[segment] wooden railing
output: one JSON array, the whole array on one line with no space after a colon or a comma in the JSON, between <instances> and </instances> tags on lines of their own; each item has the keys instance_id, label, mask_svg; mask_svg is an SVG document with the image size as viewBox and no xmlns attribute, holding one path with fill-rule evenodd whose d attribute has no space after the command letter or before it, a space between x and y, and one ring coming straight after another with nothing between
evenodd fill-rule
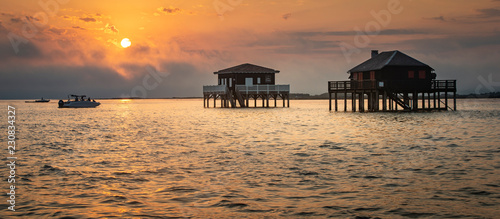
<instances>
[{"instance_id":1,"label":"wooden railing","mask_svg":"<svg viewBox=\"0 0 500 219\"><path fill-rule=\"evenodd\" d=\"M290 85L254 85L250 86L242 85L236 85L236 90L242 93L249 94L263 94L278 93L276 94L283 93L289 93L290 91Z\"/></svg>"},{"instance_id":2,"label":"wooden railing","mask_svg":"<svg viewBox=\"0 0 500 219\"><path fill-rule=\"evenodd\" d=\"M431 85L432 89L445 90L456 90L456 80L433 80Z\"/></svg>"},{"instance_id":3,"label":"wooden railing","mask_svg":"<svg viewBox=\"0 0 500 219\"><path fill-rule=\"evenodd\" d=\"M227 93L227 86L225 85L213 85L209 86L203 86L203 93L214 93L223 94Z\"/></svg>"},{"instance_id":4,"label":"wooden railing","mask_svg":"<svg viewBox=\"0 0 500 219\"><path fill-rule=\"evenodd\" d=\"M360 81L329 81L329 90L331 91L346 90L367 89L377 89L384 86L384 82L372 80L364 80Z\"/></svg>"},{"instance_id":5,"label":"wooden railing","mask_svg":"<svg viewBox=\"0 0 500 219\"><path fill-rule=\"evenodd\" d=\"M329 81L328 83L329 91L359 90L366 90L381 89L386 88L389 90L437 90L456 91L456 80L435 80L429 81L395 80L382 81L370 80L365 80L359 81L353 80L355 81Z\"/></svg>"}]
</instances>

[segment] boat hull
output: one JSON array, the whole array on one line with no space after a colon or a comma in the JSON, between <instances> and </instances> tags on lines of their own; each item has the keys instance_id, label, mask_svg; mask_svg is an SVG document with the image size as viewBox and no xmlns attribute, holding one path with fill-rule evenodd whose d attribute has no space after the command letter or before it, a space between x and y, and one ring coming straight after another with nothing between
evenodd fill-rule
<instances>
[{"instance_id":1,"label":"boat hull","mask_svg":"<svg viewBox=\"0 0 500 219\"><path fill-rule=\"evenodd\" d=\"M59 108L94 108L100 105L100 103L99 102L85 101L74 101L70 102L59 102Z\"/></svg>"}]
</instances>

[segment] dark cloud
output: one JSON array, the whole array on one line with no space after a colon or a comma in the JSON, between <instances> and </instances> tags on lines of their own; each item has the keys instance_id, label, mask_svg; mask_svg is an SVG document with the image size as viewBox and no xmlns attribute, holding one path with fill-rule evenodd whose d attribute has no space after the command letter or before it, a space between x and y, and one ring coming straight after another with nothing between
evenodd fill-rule
<instances>
[{"instance_id":1,"label":"dark cloud","mask_svg":"<svg viewBox=\"0 0 500 219\"><path fill-rule=\"evenodd\" d=\"M25 98L29 99L41 96L48 98L57 98L55 99L65 98L67 94L73 93L86 94L95 97L109 97L118 96L120 92L125 92L127 89L127 84L131 85L132 83L119 76L117 73L112 70L105 68L85 66L83 67L72 67L56 66L40 67L35 69L27 66L13 66L9 68L4 68L0 70L0 99L11 98Z\"/></svg>"},{"instance_id":2,"label":"dark cloud","mask_svg":"<svg viewBox=\"0 0 500 219\"><path fill-rule=\"evenodd\" d=\"M47 66L34 68L30 66L6 66L0 69L0 99L30 99L42 97L56 99L65 99L67 94L75 93L88 95L95 98L102 97L113 97L130 96L134 88L138 86L142 86L146 77L148 84L158 83L158 86L151 90L148 90L146 96L150 98L175 97L202 96L202 86L205 84L210 84L214 81L213 76L209 71L203 71L188 63L180 62L165 62L160 65L161 70L156 69L152 66L135 64L122 64L121 67L127 71L135 72L136 76L131 79L125 79L112 69L103 67L89 66ZM162 75L160 82L150 75L152 70L158 75Z\"/></svg>"},{"instance_id":3,"label":"dark cloud","mask_svg":"<svg viewBox=\"0 0 500 219\"><path fill-rule=\"evenodd\" d=\"M485 9L480 9L476 10L480 13L479 17L486 18L491 18L500 17L500 10L495 8L489 8Z\"/></svg>"},{"instance_id":4,"label":"dark cloud","mask_svg":"<svg viewBox=\"0 0 500 219\"><path fill-rule=\"evenodd\" d=\"M85 28L78 26L72 26L72 28L76 29L87 30Z\"/></svg>"},{"instance_id":5,"label":"dark cloud","mask_svg":"<svg viewBox=\"0 0 500 219\"><path fill-rule=\"evenodd\" d=\"M438 16L437 17L425 18L426 19L431 20L444 21L442 22L447 21L444 16Z\"/></svg>"},{"instance_id":6,"label":"dark cloud","mask_svg":"<svg viewBox=\"0 0 500 219\"><path fill-rule=\"evenodd\" d=\"M202 96L202 91L203 85L211 84L215 83L216 79L212 73L213 69L209 71L204 71L198 68L192 64L184 62L166 62L160 66L163 72L168 73L168 76L165 77L157 91L159 95L163 94L163 97L197 97Z\"/></svg>"},{"instance_id":7,"label":"dark cloud","mask_svg":"<svg viewBox=\"0 0 500 219\"><path fill-rule=\"evenodd\" d=\"M18 35L15 33L11 32L0 24L0 63L7 63L11 60L16 59L27 59L40 58L42 57L42 53L39 48L32 43L32 42L22 38L22 35ZM17 47L18 51L16 52L12 43L11 42L11 38L15 42L20 42Z\"/></svg>"},{"instance_id":8,"label":"dark cloud","mask_svg":"<svg viewBox=\"0 0 500 219\"><path fill-rule=\"evenodd\" d=\"M65 29L61 29L53 27L48 30L53 33L59 35L61 35L67 32L66 31Z\"/></svg>"},{"instance_id":9,"label":"dark cloud","mask_svg":"<svg viewBox=\"0 0 500 219\"><path fill-rule=\"evenodd\" d=\"M248 48L260 49L262 53L294 54L320 54L331 53L333 49L338 49L338 41L334 39L322 39L324 40L313 39L313 37L320 36L329 36L329 33L325 32L280 32L275 34L257 38L251 42L243 43L241 46Z\"/></svg>"},{"instance_id":10,"label":"dark cloud","mask_svg":"<svg viewBox=\"0 0 500 219\"><path fill-rule=\"evenodd\" d=\"M20 23L21 21L21 19L19 18L12 18L9 20L13 23Z\"/></svg>"},{"instance_id":11,"label":"dark cloud","mask_svg":"<svg viewBox=\"0 0 500 219\"><path fill-rule=\"evenodd\" d=\"M119 31L114 25L106 24L105 29L104 27L104 32L107 33L118 33Z\"/></svg>"},{"instance_id":12,"label":"dark cloud","mask_svg":"<svg viewBox=\"0 0 500 219\"><path fill-rule=\"evenodd\" d=\"M500 46L500 33L496 33L488 36L449 36L445 38L439 38L419 39L407 40L399 42L396 44L411 45L415 48L419 48L423 51L443 52L450 51L455 51L459 52L463 49L471 49L479 47L490 46Z\"/></svg>"},{"instance_id":13,"label":"dark cloud","mask_svg":"<svg viewBox=\"0 0 500 219\"><path fill-rule=\"evenodd\" d=\"M96 22L98 21L94 18L90 17L87 17L83 18L78 18L81 20L85 22Z\"/></svg>"},{"instance_id":14,"label":"dark cloud","mask_svg":"<svg viewBox=\"0 0 500 219\"><path fill-rule=\"evenodd\" d=\"M167 8L165 7L161 7L157 9L158 11L163 13L166 14L176 14L181 12L181 9L172 7Z\"/></svg>"},{"instance_id":15,"label":"dark cloud","mask_svg":"<svg viewBox=\"0 0 500 219\"><path fill-rule=\"evenodd\" d=\"M355 36L359 34L355 31L334 31L312 32L302 32L298 31L300 32L295 32L289 33L292 35L304 37L323 36ZM364 34L371 35L405 35L424 34L428 34L428 32L424 30L401 29L400 29L384 29L386 30L381 30L379 33L375 32L370 32Z\"/></svg>"},{"instance_id":16,"label":"dark cloud","mask_svg":"<svg viewBox=\"0 0 500 219\"><path fill-rule=\"evenodd\" d=\"M151 50L151 48L149 46L145 45L135 45L131 47L126 51L131 55L144 54L148 54Z\"/></svg>"},{"instance_id":17,"label":"dark cloud","mask_svg":"<svg viewBox=\"0 0 500 219\"><path fill-rule=\"evenodd\" d=\"M91 55L93 59L98 60L102 60L106 58L106 53L105 53L102 51L93 51Z\"/></svg>"},{"instance_id":18,"label":"dark cloud","mask_svg":"<svg viewBox=\"0 0 500 219\"><path fill-rule=\"evenodd\" d=\"M290 13L286 13L288 14L285 14L281 17L285 20L287 20L293 15Z\"/></svg>"},{"instance_id":19,"label":"dark cloud","mask_svg":"<svg viewBox=\"0 0 500 219\"><path fill-rule=\"evenodd\" d=\"M25 16L28 21L39 21L41 20L37 18L32 16Z\"/></svg>"},{"instance_id":20,"label":"dark cloud","mask_svg":"<svg viewBox=\"0 0 500 219\"><path fill-rule=\"evenodd\" d=\"M498 21L498 18L500 18L500 9L494 8L486 8L482 9L476 9L477 14L462 15L464 16L448 17L440 16L424 18L424 19L431 20L439 21L443 22L447 22L452 21L450 22L467 23L494 22Z\"/></svg>"}]
</instances>

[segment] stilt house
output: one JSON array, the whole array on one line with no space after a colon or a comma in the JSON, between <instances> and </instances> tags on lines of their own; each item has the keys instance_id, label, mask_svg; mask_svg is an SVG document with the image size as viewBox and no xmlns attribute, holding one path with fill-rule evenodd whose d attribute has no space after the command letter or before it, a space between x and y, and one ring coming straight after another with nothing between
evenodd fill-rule
<instances>
[{"instance_id":1,"label":"stilt house","mask_svg":"<svg viewBox=\"0 0 500 219\"><path fill-rule=\"evenodd\" d=\"M332 110L332 94L334 95L335 107L336 112L338 109L338 94L343 94L344 104L344 110L347 111L347 100L349 95L351 99L351 107L352 111L356 111L356 105L359 105L359 111L363 111L367 108L368 111L393 111L398 110L398 105L403 110L409 111L426 110L456 110L456 80L436 80L436 74L433 68L399 51L393 51L383 52L379 54L377 50L373 50L371 56L371 58L348 71L350 81L329 81L328 88L330 100L330 110ZM453 108L449 107L448 100L449 93L453 93Z\"/></svg>"},{"instance_id":2,"label":"stilt house","mask_svg":"<svg viewBox=\"0 0 500 219\"><path fill-rule=\"evenodd\" d=\"M214 107L216 107L217 99L221 99L221 107L249 107L251 98L253 99L254 107L258 106L257 102L258 98L262 100L261 107L269 107L269 100L273 98L275 108L277 105L277 99L282 99L284 108L287 104L289 108L289 99L290 85L275 85L275 75L280 72L280 71L247 63L218 71L213 73L218 76L218 85L212 86L203 86L204 102L204 107L209 107L211 98L214 102Z\"/></svg>"}]
</instances>

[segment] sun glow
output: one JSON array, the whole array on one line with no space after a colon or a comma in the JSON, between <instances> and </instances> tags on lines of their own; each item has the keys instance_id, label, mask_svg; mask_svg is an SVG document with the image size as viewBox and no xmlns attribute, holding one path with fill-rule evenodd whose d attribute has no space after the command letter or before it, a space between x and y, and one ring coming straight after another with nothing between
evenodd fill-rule
<instances>
[{"instance_id":1,"label":"sun glow","mask_svg":"<svg viewBox=\"0 0 500 219\"><path fill-rule=\"evenodd\" d=\"M131 46L131 42L128 38L124 38L123 40L122 38L121 45L123 48L127 48L127 47Z\"/></svg>"}]
</instances>

